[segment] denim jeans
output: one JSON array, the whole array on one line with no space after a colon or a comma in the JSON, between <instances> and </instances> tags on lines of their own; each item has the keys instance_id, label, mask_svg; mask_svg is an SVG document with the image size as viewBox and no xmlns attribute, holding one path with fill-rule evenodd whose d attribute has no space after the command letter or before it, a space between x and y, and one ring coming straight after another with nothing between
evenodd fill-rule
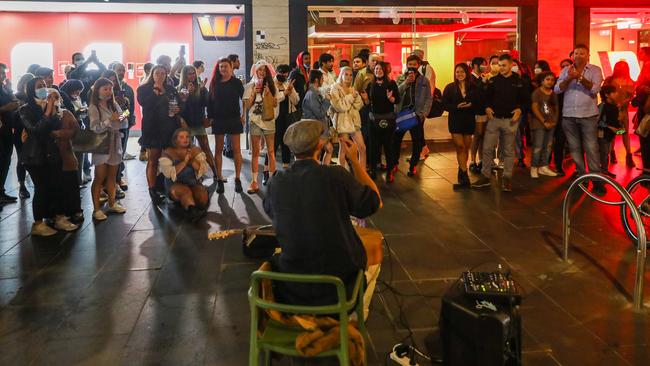
<instances>
[{"instance_id":1,"label":"denim jeans","mask_svg":"<svg viewBox=\"0 0 650 366\"><path fill-rule=\"evenodd\" d=\"M600 160L597 134L598 130L597 124L598 120L598 116L583 118L563 117L562 126L564 130L571 154L576 166L578 174L584 174L587 172L600 173ZM586 168L584 158L583 149L586 154L588 166Z\"/></svg>"},{"instance_id":2,"label":"denim jeans","mask_svg":"<svg viewBox=\"0 0 650 366\"><path fill-rule=\"evenodd\" d=\"M492 164L491 163L494 159L495 149L499 144L499 154L503 153L504 169L503 176L507 178L512 178L514 162L514 153L515 135L518 128L518 122L512 122L511 118L502 119L494 118L487 122L483 145L483 161L482 174L489 178L491 175Z\"/></svg>"},{"instance_id":3,"label":"denim jeans","mask_svg":"<svg viewBox=\"0 0 650 366\"><path fill-rule=\"evenodd\" d=\"M533 154L531 164L532 167L540 167L547 166L549 162L551 150L552 146L555 127L550 129L542 128L534 129L532 130L533 150Z\"/></svg>"}]
</instances>

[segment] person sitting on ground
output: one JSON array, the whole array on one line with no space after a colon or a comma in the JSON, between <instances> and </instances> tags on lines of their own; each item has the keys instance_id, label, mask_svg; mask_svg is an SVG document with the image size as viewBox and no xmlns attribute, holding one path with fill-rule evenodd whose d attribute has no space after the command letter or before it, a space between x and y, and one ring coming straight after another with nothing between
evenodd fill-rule
<instances>
[{"instance_id":1,"label":"person sitting on ground","mask_svg":"<svg viewBox=\"0 0 650 366\"><path fill-rule=\"evenodd\" d=\"M196 222L206 214L209 198L207 189L200 181L201 177L210 169L204 152L198 147L191 145L191 131L186 128L179 128L173 133L172 142L173 146L165 149L159 161L159 172L165 176L165 186L167 195L171 200L179 203L186 210L188 217L192 222Z\"/></svg>"},{"instance_id":2,"label":"person sitting on ground","mask_svg":"<svg viewBox=\"0 0 650 366\"><path fill-rule=\"evenodd\" d=\"M290 125L283 139L297 158L286 170L278 171L270 180L264 202L264 210L271 217L282 251L271 259L273 271L289 273L331 275L339 277L345 284L350 297L358 271L366 269L367 259L364 247L351 222L350 216L365 218L375 213L382 205L380 194L376 186L359 162L356 144L349 140L341 140L346 146L345 151L354 175L339 166L320 165L318 159L325 142L321 137L324 127L319 120L302 120ZM278 283L275 292L276 299L282 303L308 305L324 305L337 303L337 293L331 285L295 284ZM367 294L371 294L375 284L370 280ZM379 271L376 267L374 274L366 275L367 279L375 278Z\"/></svg>"}]
</instances>

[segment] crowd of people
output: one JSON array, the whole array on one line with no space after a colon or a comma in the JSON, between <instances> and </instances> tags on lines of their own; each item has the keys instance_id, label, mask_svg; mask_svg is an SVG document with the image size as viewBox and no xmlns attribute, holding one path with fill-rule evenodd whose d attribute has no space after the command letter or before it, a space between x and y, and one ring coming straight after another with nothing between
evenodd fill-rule
<instances>
[{"instance_id":1,"label":"crowd of people","mask_svg":"<svg viewBox=\"0 0 650 366\"><path fill-rule=\"evenodd\" d=\"M178 203L192 221L200 219L208 208L208 195L202 179L213 179L218 194L224 193L227 180L223 173L223 157L235 160L234 191L243 193L240 136L246 131L250 135L251 177L247 192L255 195L279 170L286 170L295 157L284 139L289 126L304 119L320 122L322 148L316 158L323 165L337 164L354 172L360 165L374 181L384 171L386 184L394 182L404 135L408 132L412 140L407 176L416 176L418 163L428 154L423 129L426 119L448 111L448 125L458 160L458 181L454 188L491 186L494 170L504 170L497 179L503 191L511 191L514 166L525 167L526 146L532 146L530 177L565 175L563 163L567 147L576 165L576 175L597 171L613 176L608 165L616 162L612 141L621 134L626 151L626 166L634 167L629 140L629 106L639 108L634 121L638 125L650 108L650 63L646 63L637 82L632 81L629 65L622 60L615 65L612 76L604 79L600 67L588 63L589 47L577 44L569 59L562 60L560 76L554 75L548 62L539 59L532 70L511 53L475 58L454 66L454 81L440 89L436 88L436 73L419 49L407 57L404 71L393 81L392 66L378 54L363 50L351 60L335 60L331 54L321 53L314 64L308 51L299 54L294 65L272 65L262 60L253 64L247 84L234 75L240 66L237 54L218 59L210 78L204 77L205 63L199 60L187 65L183 48L173 64L172 57L164 55L144 66L144 75L136 92L125 81L126 67L117 61L104 66L93 51L87 59L80 53L74 53L64 81L56 86L52 69L32 64L13 88L5 73L7 67L0 63L0 148L0 204L18 200L3 191L14 147L19 159L16 170L21 198L31 197L25 182L28 173L33 185L33 235L50 236L58 230L74 231L84 219L80 201L80 188L91 182L94 221L127 211L119 202L128 189L123 160L136 158L126 153L131 128L136 125L136 107L142 110L141 160L146 161L146 177L151 199L157 205L167 198ZM640 136L643 166L650 168L650 136ZM349 166L349 146L353 146L359 166ZM214 152L210 146L207 128L215 135ZM604 185L595 182L594 193L604 194ZM259 160L264 154L263 169L260 175ZM281 154L281 169L275 153ZM469 172L478 176L472 183Z\"/></svg>"}]
</instances>

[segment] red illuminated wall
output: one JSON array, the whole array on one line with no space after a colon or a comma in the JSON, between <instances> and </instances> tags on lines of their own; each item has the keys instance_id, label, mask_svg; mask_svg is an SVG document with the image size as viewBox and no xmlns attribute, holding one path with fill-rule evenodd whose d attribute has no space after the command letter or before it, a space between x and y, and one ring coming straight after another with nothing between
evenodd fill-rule
<instances>
[{"instance_id":1,"label":"red illuminated wall","mask_svg":"<svg viewBox=\"0 0 650 366\"><path fill-rule=\"evenodd\" d=\"M560 71L559 64L561 60L567 58L574 45L574 5L572 1L562 0L539 0L538 11L538 59L542 59L549 62L553 71L557 74Z\"/></svg>"},{"instance_id":2,"label":"red illuminated wall","mask_svg":"<svg viewBox=\"0 0 650 366\"><path fill-rule=\"evenodd\" d=\"M144 63L149 61L152 45L163 42L182 42L192 44L192 14L108 14L18 13L2 12L0 16L0 22L3 26L0 48L0 62L10 63L11 50L15 44L22 42L51 42L54 46L54 67L61 62L70 63L72 53L83 50L90 42L119 42L123 44L123 63ZM127 81L136 91L139 80L135 77ZM58 84L64 77L56 70L55 80ZM12 72L22 74L26 70L13 70L9 63L9 67ZM114 60L99 60L107 65ZM193 55L187 54L190 61ZM189 47L188 54L193 50ZM136 108L139 116L139 108Z\"/></svg>"}]
</instances>

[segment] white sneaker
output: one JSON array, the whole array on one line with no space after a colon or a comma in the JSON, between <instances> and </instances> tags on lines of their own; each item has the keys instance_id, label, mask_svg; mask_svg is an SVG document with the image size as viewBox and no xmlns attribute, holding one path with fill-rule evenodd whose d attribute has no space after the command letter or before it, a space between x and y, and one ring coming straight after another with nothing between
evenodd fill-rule
<instances>
[{"instance_id":1,"label":"white sneaker","mask_svg":"<svg viewBox=\"0 0 650 366\"><path fill-rule=\"evenodd\" d=\"M57 231L48 226L44 221L37 221L39 222L35 222L32 226L31 235L36 236L48 237L56 234L58 232Z\"/></svg>"},{"instance_id":2,"label":"white sneaker","mask_svg":"<svg viewBox=\"0 0 650 366\"><path fill-rule=\"evenodd\" d=\"M538 172L538 168L536 167L531 167L530 172L531 178L537 179L538 178L539 178Z\"/></svg>"},{"instance_id":3,"label":"white sneaker","mask_svg":"<svg viewBox=\"0 0 650 366\"><path fill-rule=\"evenodd\" d=\"M72 223L64 216L57 216L55 220L55 226L54 224L55 229L63 231L72 231L77 230L78 226Z\"/></svg>"},{"instance_id":4,"label":"white sneaker","mask_svg":"<svg viewBox=\"0 0 650 366\"><path fill-rule=\"evenodd\" d=\"M557 173L552 170L547 166L544 166L539 168L539 174L542 175L554 177L558 176L557 175Z\"/></svg>"},{"instance_id":5,"label":"white sneaker","mask_svg":"<svg viewBox=\"0 0 650 366\"><path fill-rule=\"evenodd\" d=\"M105 213L101 210L98 210L93 213L93 219L97 221L102 221L107 219L107 217Z\"/></svg>"},{"instance_id":6,"label":"white sneaker","mask_svg":"<svg viewBox=\"0 0 650 366\"><path fill-rule=\"evenodd\" d=\"M126 211L126 209L124 207L117 203L115 203L115 204L109 207L108 211L112 213L121 214L125 213Z\"/></svg>"},{"instance_id":7,"label":"white sneaker","mask_svg":"<svg viewBox=\"0 0 650 366\"><path fill-rule=\"evenodd\" d=\"M125 153L123 159L124 160L134 160L136 157L135 156L128 153Z\"/></svg>"}]
</instances>

